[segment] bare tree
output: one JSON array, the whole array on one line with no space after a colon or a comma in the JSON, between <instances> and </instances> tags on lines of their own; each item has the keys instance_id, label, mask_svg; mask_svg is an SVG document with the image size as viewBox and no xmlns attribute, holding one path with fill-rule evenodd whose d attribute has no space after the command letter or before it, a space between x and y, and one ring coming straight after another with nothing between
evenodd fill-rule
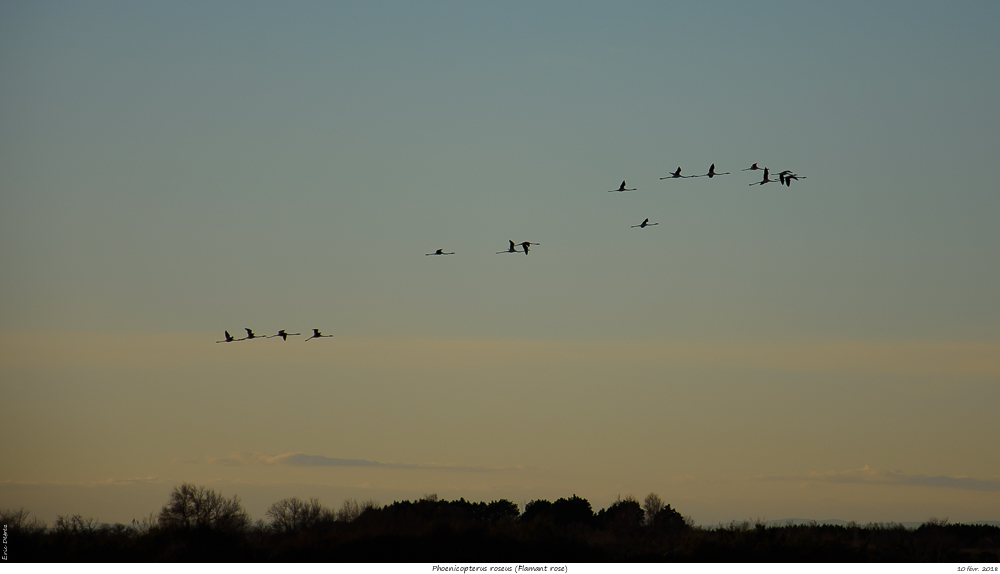
<instances>
[{"instance_id":1,"label":"bare tree","mask_svg":"<svg viewBox=\"0 0 1000 574\"><path fill-rule=\"evenodd\" d=\"M643 505L647 524L652 524L655 516L664 506L662 499L655 493L650 492L645 499Z\"/></svg>"},{"instance_id":2,"label":"bare tree","mask_svg":"<svg viewBox=\"0 0 1000 574\"><path fill-rule=\"evenodd\" d=\"M13 531L33 532L44 530L47 524L38 520L37 517L31 517L31 513L23 508L17 509L5 509L0 512L0 523L5 525Z\"/></svg>"},{"instance_id":3,"label":"bare tree","mask_svg":"<svg viewBox=\"0 0 1000 574\"><path fill-rule=\"evenodd\" d=\"M174 489L167 504L162 508L158 520L160 526L168 528L209 528L221 530L243 530L249 525L250 519L236 495L229 499L225 498L214 490L185 483Z\"/></svg>"},{"instance_id":4,"label":"bare tree","mask_svg":"<svg viewBox=\"0 0 1000 574\"><path fill-rule=\"evenodd\" d=\"M137 534L142 535L146 534L157 524L157 520L153 512L150 512L148 516L145 516L140 519L133 518L131 522L131 527Z\"/></svg>"},{"instance_id":5,"label":"bare tree","mask_svg":"<svg viewBox=\"0 0 1000 574\"><path fill-rule=\"evenodd\" d=\"M351 522L360 516L361 511L357 499L344 499L341 509L336 511L336 520L342 522Z\"/></svg>"},{"instance_id":6,"label":"bare tree","mask_svg":"<svg viewBox=\"0 0 1000 574\"><path fill-rule=\"evenodd\" d=\"M89 517L85 518L79 514L66 516L59 515L54 526L56 532L64 534L76 534L94 532L97 528L97 522L95 518Z\"/></svg>"},{"instance_id":7,"label":"bare tree","mask_svg":"<svg viewBox=\"0 0 1000 574\"><path fill-rule=\"evenodd\" d=\"M311 498L307 503L296 497L290 497L275 503L267 510L266 514L271 520L272 529L284 532L293 532L312 527L327 513L317 498Z\"/></svg>"},{"instance_id":8,"label":"bare tree","mask_svg":"<svg viewBox=\"0 0 1000 574\"><path fill-rule=\"evenodd\" d=\"M27 523L30 513L22 507L17 509L5 509L0 512L0 520L11 528L18 528Z\"/></svg>"},{"instance_id":9,"label":"bare tree","mask_svg":"<svg viewBox=\"0 0 1000 574\"><path fill-rule=\"evenodd\" d=\"M344 500L342 507L336 511L336 520L343 522L351 522L357 518L366 511L370 509L378 509L380 506L377 501L370 499L363 502L356 501L357 499L352 498Z\"/></svg>"}]
</instances>

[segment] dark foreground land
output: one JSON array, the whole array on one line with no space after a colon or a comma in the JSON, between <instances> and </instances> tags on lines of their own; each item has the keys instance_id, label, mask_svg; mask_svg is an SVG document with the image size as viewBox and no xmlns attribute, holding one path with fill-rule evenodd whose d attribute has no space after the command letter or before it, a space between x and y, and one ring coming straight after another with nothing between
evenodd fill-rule
<instances>
[{"instance_id":1,"label":"dark foreground land","mask_svg":"<svg viewBox=\"0 0 1000 574\"><path fill-rule=\"evenodd\" d=\"M1000 561L1000 530L997 526L956 524L933 521L911 530L897 524L768 526L763 521L735 523L708 529L691 526L677 511L648 497L644 506L630 497L594 514L589 502L579 497L531 501L522 514L516 505L505 500L491 502L445 501L430 497L415 502L405 501L383 506L346 501L343 509L333 513L313 500L284 499L268 511L269 522L251 522L236 499L223 499L210 490L184 485L176 490L157 518L131 524L102 525L79 516L61 517L53 528L26 521L26 513L6 513L8 561L138 562L155 561L298 562L603 562L607 561L726 562L952 562L975 563Z\"/></svg>"}]
</instances>

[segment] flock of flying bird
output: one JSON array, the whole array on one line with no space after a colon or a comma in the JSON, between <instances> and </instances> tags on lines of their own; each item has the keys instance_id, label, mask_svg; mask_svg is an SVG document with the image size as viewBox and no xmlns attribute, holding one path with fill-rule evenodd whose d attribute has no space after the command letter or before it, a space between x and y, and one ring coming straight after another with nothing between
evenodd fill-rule
<instances>
[{"instance_id":1,"label":"flock of flying bird","mask_svg":"<svg viewBox=\"0 0 1000 574\"><path fill-rule=\"evenodd\" d=\"M760 168L756 162L747 168L740 171L763 171L763 177L761 181L748 184L751 186L769 183L776 183L790 187L792 179L796 181L807 178L796 174L790 170L784 170L778 174L780 179L776 180L770 179L770 173L768 167ZM668 176L659 178L661 180L706 177L711 179L717 176L729 175L731 172L715 172L716 167L713 162L706 174L687 176L681 174L680 166ZM509 246L507 250L495 252L499 254L516 253L528 254L530 245L541 245L537 243L524 241L518 244L509 239ZM618 189L608 190L610 192L624 192L637 191L637 188L627 188L624 179ZM650 223L647 217L642 223L630 227L643 229L647 227L659 225L659 223ZM456 252L445 252L441 248L432 253L426 253L427 256L444 255L454 255ZM521 250L516 249L518 245L522 246Z\"/></svg>"},{"instance_id":2,"label":"flock of flying bird","mask_svg":"<svg viewBox=\"0 0 1000 574\"><path fill-rule=\"evenodd\" d=\"M749 184L750 186L776 182L789 188L792 180L806 179L806 177L797 175L790 170L784 170L779 173L779 180L771 180L769 177L769 168L766 167L762 168L758 167L758 163L755 162L749 167L740 171L752 171L763 170L763 180ZM682 176L680 166L668 176L659 178L660 180L704 177L713 178L716 176L727 175L731 172L716 172L714 162L706 174L690 176ZM626 189L624 180L621 187L615 190L608 190L611 192L635 191L637 189Z\"/></svg>"},{"instance_id":3,"label":"flock of flying bird","mask_svg":"<svg viewBox=\"0 0 1000 574\"><path fill-rule=\"evenodd\" d=\"M301 333L287 333L284 329L280 330L274 335L257 335L249 328L244 328L248 336L241 338L234 338L228 331L225 331L225 340L216 341L216 343L226 343L243 341L253 339L261 339L281 337L285 342L289 336L301 336ZM313 335L304 340L307 341L316 338L320 338L333 337L333 335L322 335L319 329L313 328Z\"/></svg>"},{"instance_id":4,"label":"flock of flying bird","mask_svg":"<svg viewBox=\"0 0 1000 574\"><path fill-rule=\"evenodd\" d=\"M740 171L763 171L763 177L761 181L750 183L750 186L774 183L790 187L792 180L806 179L805 175L801 176L789 170L779 172L779 180L771 180L768 167L760 168L756 162L747 168ZM250 328L245 328L247 336L239 339L232 337L229 332L225 330L225 339L215 343L239 342L252 339L281 337L285 342L289 336L300 336L300 333L288 333L282 329L277 334L268 336L257 336ZM706 174L687 176L681 174L681 166L667 176L658 179L662 180L707 177L711 179L717 176L730 175L730 172L716 172L714 162ZM521 253L528 254L530 245L540 245L540 243L525 241L518 244L508 239L509 245L508 249L496 252L496 254ZM647 217L639 224L630 227L643 229L660 224L657 222L652 224ZM624 192L637 191L637 188L627 188L624 179L618 189L608 190L610 192ZM306 341L316 338L332 337L334 335L322 335L319 329L313 329L313 335L304 340ZM446 252L442 249L438 249L432 253L426 253L425 256L454 255L456 252ZM523 249L517 250L518 245Z\"/></svg>"}]
</instances>

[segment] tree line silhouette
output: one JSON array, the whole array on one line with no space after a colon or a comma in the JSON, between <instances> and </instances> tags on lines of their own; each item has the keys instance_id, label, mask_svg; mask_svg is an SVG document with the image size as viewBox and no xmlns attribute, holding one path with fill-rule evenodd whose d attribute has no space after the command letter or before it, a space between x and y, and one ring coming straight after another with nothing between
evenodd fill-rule
<instances>
[{"instance_id":1,"label":"tree line silhouette","mask_svg":"<svg viewBox=\"0 0 1000 574\"><path fill-rule=\"evenodd\" d=\"M540 499L528 502L523 509L509 500L482 502L440 500L434 495L382 505L375 501L346 500L338 510L325 507L316 499L287 498L270 505L265 520L252 520L237 496L228 499L213 489L186 483L176 487L157 516L152 514L129 525L100 523L80 515L59 516L52 528L34 519L24 509L0 512L8 533L9 560L33 562L252 561L363 562L546 562L666 561L689 562L838 562L887 561L1000 562L1000 526L956 524L934 519L913 530L894 523L834 525L769 525L763 520L736 522L712 528L697 527L653 492L641 502L630 495L595 513L588 500L575 495L552 502Z\"/></svg>"}]
</instances>

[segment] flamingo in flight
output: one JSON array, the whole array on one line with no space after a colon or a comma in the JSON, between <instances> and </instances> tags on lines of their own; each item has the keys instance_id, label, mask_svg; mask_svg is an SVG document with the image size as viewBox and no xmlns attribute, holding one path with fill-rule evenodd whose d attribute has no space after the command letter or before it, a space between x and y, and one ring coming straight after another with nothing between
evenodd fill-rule
<instances>
[{"instance_id":1,"label":"flamingo in flight","mask_svg":"<svg viewBox=\"0 0 1000 574\"><path fill-rule=\"evenodd\" d=\"M630 226L633 228L645 228L649 226L659 225L659 223L649 223L649 219L647 218L641 223L642 224Z\"/></svg>"},{"instance_id":2,"label":"flamingo in flight","mask_svg":"<svg viewBox=\"0 0 1000 574\"><path fill-rule=\"evenodd\" d=\"M278 333L267 338L282 337L283 341L287 341L287 336L300 336L300 333L288 333L283 329L278 331Z\"/></svg>"},{"instance_id":3,"label":"flamingo in flight","mask_svg":"<svg viewBox=\"0 0 1000 574\"><path fill-rule=\"evenodd\" d=\"M429 253L424 255L430 256L433 255L449 255L456 254L453 252L443 252L443 249L437 249L434 253Z\"/></svg>"},{"instance_id":4,"label":"flamingo in flight","mask_svg":"<svg viewBox=\"0 0 1000 574\"><path fill-rule=\"evenodd\" d=\"M532 245L540 245L540 243L535 243L526 241L519 244L523 247L523 252L527 255L529 250L529 246Z\"/></svg>"},{"instance_id":5,"label":"flamingo in flight","mask_svg":"<svg viewBox=\"0 0 1000 574\"><path fill-rule=\"evenodd\" d=\"M805 180L806 176L799 176L795 174L789 170L785 170L779 173L779 183L785 185L786 187L790 187L790 183L792 179L798 181L800 178Z\"/></svg>"},{"instance_id":6,"label":"flamingo in flight","mask_svg":"<svg viewBox=\"0 0 1000 574\"><path fill-rule=\"evenodd\" d=\"M629 189L625 187L626 183L624 179L623 181L618 189L614 190L607 190L610 192L618 192L633 191L637 190L637 188L633 188Z\"/></svg>"},{"instance_id":7,"label":"flamingo in flight","mask_svg":"<svg viewBox=\"0 0 1000 574\"><path fill-rule=\"evenodd\" d=\"M254 334L254 332L249 328L245 328L246 333L247 331L247 336L241 339L239 339L240 341L244 340L248 340L258 338L267 338L266 336L262 337Z\"/></svg>"},{"instance_id":8,"label":"flamingo in flight","mask_svg":"<svg viewBox=\"0 0 1000 574\"><path fill-rule=\"evenodd\" d=\"M755 162L748 168L741 170L742 171L752 171L759 170L762 168L759 168L757 163Z\"/></svg>"},{"instance_id":9,"label":"flamingo in flight","mask_svg":"<svg viewBox=\"0 0 1000 574\"><path fill-rule=\"evenodd\" d=\"M516 249L516 245L515 244L512 240L508 240L509 242L509 249L505 251L501 251L495 253L497 254L510 253L516 253L521 252Z\"/></svg>"},{"instance_id":10,"label":"flamingo in flight","mask_svg":"<svg viewBox=\"0 0 1000 574\"><path fill-rule=\"evenodd\" d=\"M686 178L695 177L697 176L684 176L680 175L681 173L681 167L678 167L675 172L672 172L669 176L658 178L662 180L667 179Z\"/></svg>"},{"instance_id":11,"label":"flamingo in flight","mask_svg":"<svg viewBox=\"0 0 1000 574\"><path fill-rule=\"evenodd\" d=\"M217 341L215 342L218 343L226 343L238 341L233 337L232 337L228 331L227 329L225 332L225 340Z\"/></svg>"},{"instance_id":12,"label":"flamingo in flight","mask_svg":"<svg viewBox=\"0 0 1000 574\"><path fill-rule=\"evenodd\" d=\"M764 171L763 179L759 182L749 184L749 186L758 185L763 185L763 184L775 182L775 180L769 180L769 170L765 166Z\"/></svg>"},{"instance_id":13,"label":"flamingo in flight","mask_svg":"<svg viewBox=\"0 0 1000 574\"><path fill-rule=\"evenodd\" d=\"M333 335L322 335L319 329L317 329L313 328L313 335L306 339L304 342L312 339L315 338L333 337Z\"/></svg>"},{"instance_id":14,"label":"flamingo in flight","mask_svg":"<svg viewBox=\"0 0 1000 574\"><path fill-rule=\"evenodd\" d=\"M709 172L700 176L694 176L697 177L703 177L707 176L710 179L717 175L723 175L730 174L730 172L725 172L719 173L715 172L715 164L713 163L710 167Z\"/></svg>"},{"instance_id":15,"label":"flamingo in flight","mask_svg":"<svg viewBox=\"0 0 1000 574\"><path fill-rule=\"evenodd\" d=\"M785 183L786 187L790 187L790 181L793 179L797 181L800 179L806 179L806 176L799 176L796 174L790 174L785 176Z\"/></svg>"}]
</instances>

